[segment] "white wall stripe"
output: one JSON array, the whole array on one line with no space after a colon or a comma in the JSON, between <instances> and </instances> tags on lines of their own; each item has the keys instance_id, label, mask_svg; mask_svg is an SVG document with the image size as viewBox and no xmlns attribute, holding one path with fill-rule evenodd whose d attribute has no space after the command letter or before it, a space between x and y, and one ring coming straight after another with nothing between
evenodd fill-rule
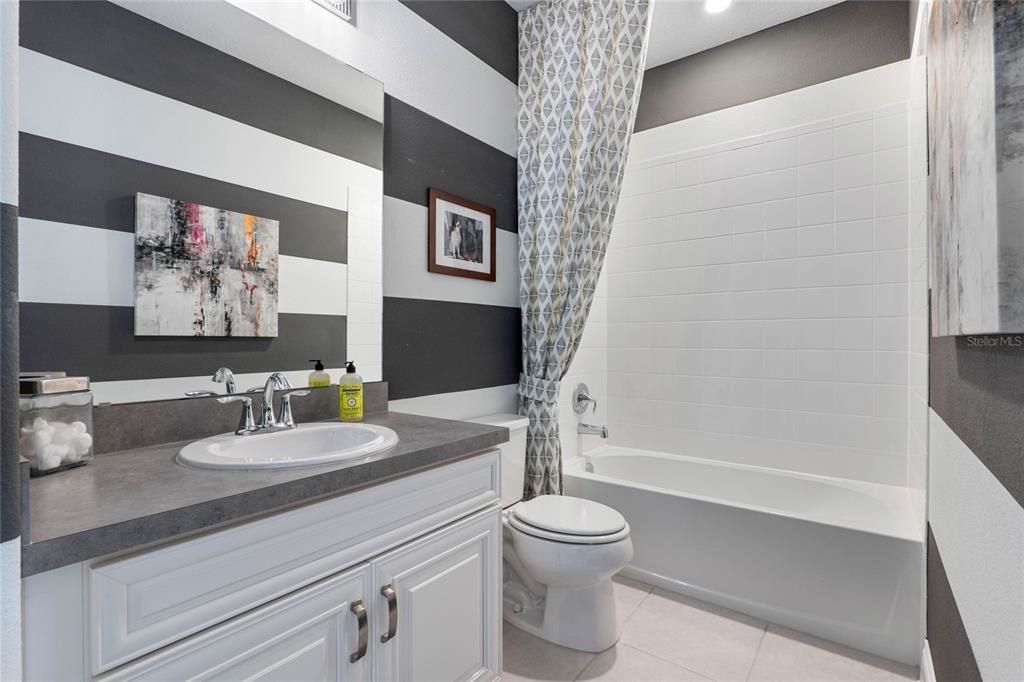
<instances>
[{"instance_id":1,"label":"white wall stripe","mask_svg":"<svg viewBox=\"0 0 1024 682\"><path fill-rule=\"evenodd\" d=\"M498 413L516 413L518 400L516 392L517 384L432 395L389 401L389 407L391 411L428 416L446 419L466 419Z\"/></svg>"},{"instance_id":2,"label":"white wall stripe","mask_svg":"<svg viewBox=\"0 0 1024 682\"><path fill-rule=\"evenodd\" d=\"M25 132L342 210L347 210L347 187L351 185L373 191L382 187L383 172L178 101L131 86L22 47L20 90L21 129Z\"/></svg>"},{"instance_id":3,"label":"white wall stripe","mask_svg":"<svg viewBox=\"0 0 1024 682\"><path fill-rule=\"evenodd\" d=\"M0 2L0 122L0 202L15 206L18 206L18 105L19 49L18 44L19 22L19 4L15 2Z\"/></svg>"},{"instance_id":4,"label":"white wall stripe","mask_svg":"<svg viewBox=\"0 0 1024 682\"><path fill-rule=\"evenodd\" d=\"M19 219L19 262L25 265L19 269L19 301L26 302L112 306L134 306L134 233L54 222L23 217ZM345 264L281 255L279 259L279 312L332 315L347 315L347 268Z\"/></svg>"},{"instance_id":5,"label":"white wall stripe","mask_svg":"<svg viewBox=\"0 0 1024 682\"><path fill-rule=\"evenodd\" d=\"M153 2L149 0L112 0L117 4L138 14L247 62L277 76L378 121L383 122L383 87L381 83L352 67L277 29L256 17L223 0L207 0L203 2Z\"/></svg>"},{"instance_id":6,"label":"white wall stripe","mask_svg":"<svg viewBox=\"0 0 1024 682\"><path fill-rule=\"evenodd\" d=\"M944 567L982 676L985 680L1024 680L1024 514L1024 510L988 469L948 426L934 410L930 410L929 520Z\"/></svg>"},{"instance_id":7,"label":"white wall stripe","mask_svg":"<svg viewBox=\"0 0 1024 682\"><path fill-rule=\"evenodd\" d=\"M209 375L183 377L155 378L140 380L101 381L91 383L95 404L106 403L119 403L169 399L183 396L187 391L208 390L223 394L225 385L212 382ZM258 373L235 374L238 390L244 391L252 387L263 386L272 371ZM305 387L308 382L308 375L314 365L310 364L310 369L282 372L293 387ZM340 375L344 373L344 368L332 367L325 370L331 375L332 382L336 383ZM212 375L217 366L212 365L210 370Z\"/></svg>"},{"instance_id":8,"label":"white wall stripe","mask_svg":"<svg viewBox=\"0 0 1024 682\"><path fill-rule=\"evenodd\" d=\"M348 268L346 264L280 255L279 260L279 312L331 315L347 315L347 272Z\"/></svg>"},{"instance_id":9,"label":"white wall stripe","mask_svg":"<svg viewBox=\"0 0 1024 682\"><path fill-rule=\"evenodd\" d=\"M496 230L497 266L496 282L488 282L427 272L427 235L428 207L386 196L384 200L384 296L447 301L515 307L519 307L518 238L515 233L500 229Z\"/></svg>"},{"instance_id":10,"label":"white wall stripe","mask_svg":"<svg viewBox=\"0 0 1024 682\"><path fill-rule=\"evenodd\" d=\"M238 6L382 82L389 94L510 155L516 155L516 134L517 86L435 27L396 0L380 0L359 3L357 26L333 19L312 2L282 2L275 0L229 0ZM466 106L466 93L472 93L472 106Z\"/></svg>"},{"instance_id":11,"label":"white wall stripe","mask_svg":"<svg viewBox=\"0 0 1024 682\"><path fill-rule=\"evenodd\" d=\"M632 136L629 160L630 165L665 156L665 150L693 149L807 123L811 121L841 117L851 111L867 110L906 100L910 81L909 61L905 60L789 92L645 130Z\"/></svg>"},{"instance_id":12,"label":"white wall stripe","mask_svg":"<svg viewBox=\"0 0 1024 682\"><path fill-rule=\"evenodd\" d=\"M26 302L112 306L134 306L134 235L131 233L20 217L19 222L19 301Z\"/></svg>"}]
</instances>

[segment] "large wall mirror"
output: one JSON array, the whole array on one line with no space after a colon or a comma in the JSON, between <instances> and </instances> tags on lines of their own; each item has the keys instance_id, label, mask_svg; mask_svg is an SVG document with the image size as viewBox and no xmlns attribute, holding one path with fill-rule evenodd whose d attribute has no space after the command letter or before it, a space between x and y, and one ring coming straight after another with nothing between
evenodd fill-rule
<instances>
[{"instance_id":1,"label":"large wall mirror","mask_svg":"<svg viewBox=\"0 0 1024 682\"><path fill-rule=\"evenodd\" d=\"M381 223L384 96L379 82L227 1L202 2L26 2L21 5L20 197L19 248L21 371L89 376L96 404L182 398L188 391L226 392L226 384L211 380L218 367L231 368L239 392L262 383L271 372L284 371L294 385L304 385L313 360L321 360L336 381L346 360L354 360L367 381L381 379Z\"/></svg>"}]
</instances>

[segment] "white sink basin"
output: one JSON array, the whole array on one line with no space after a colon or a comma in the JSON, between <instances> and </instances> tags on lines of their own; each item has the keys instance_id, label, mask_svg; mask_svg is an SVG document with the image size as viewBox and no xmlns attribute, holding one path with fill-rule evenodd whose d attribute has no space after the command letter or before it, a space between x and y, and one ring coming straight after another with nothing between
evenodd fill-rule
<instances>
[{"instance_id":1,"label":"white sink basin","mask_svg":"<svg viewBox=\"0 0 1024 682\"><path fill-rule=\"evenodd\" d=\"M223 434L194 442L181 449L177 456L178 462L191 466L216 469L265 469L307 466L350 460L376 453L394 446L398 441L398 435L391 429L371 424L353 423L311 423L299 425L295 428L271 433L240 436L233 434Z\"/></svg>"}]
</instances>

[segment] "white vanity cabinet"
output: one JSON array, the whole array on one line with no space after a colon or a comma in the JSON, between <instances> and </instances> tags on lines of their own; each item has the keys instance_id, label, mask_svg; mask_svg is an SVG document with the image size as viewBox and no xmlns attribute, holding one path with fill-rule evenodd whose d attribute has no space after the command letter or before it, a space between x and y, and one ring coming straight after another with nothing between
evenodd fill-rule
<instances>
[{"instance_id":1,"label":"white vanity cabinet","mask_svg":"<svg viewBox=\"0 0 1024 682\"><path fill-rule=\"evenodd\" d=\"M497 451L492 451L406 477L136 553L77 564L27 578L24 585L26 680L169 680L271 680L283 682L367 680L417 682L496 679L501 672L501 526Z\"/></svg>"}]
</instances>

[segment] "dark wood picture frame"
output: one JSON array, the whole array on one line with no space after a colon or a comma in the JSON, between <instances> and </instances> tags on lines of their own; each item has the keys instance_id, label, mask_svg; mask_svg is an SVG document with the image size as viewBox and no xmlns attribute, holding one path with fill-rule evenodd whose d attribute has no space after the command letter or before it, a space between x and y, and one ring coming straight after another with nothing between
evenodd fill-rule
<instances>
[{"instance_id":1,"label":"dark wood picture frame","mask_svg":"<svg viewBox=\"0 0 1024 682\"><path fill-rule=\"evenodd\" d=\"M428 191L428 250L427 267L429 272L493 282L496 282L496 210L492 208L453 194L431 187ZM437 263L437 240L436 209L438 200L448 202L487 215L490 221L489 228L485 227L485 232L490 232L490 272L479 272Z\"/></svg>"}]
</instances>

